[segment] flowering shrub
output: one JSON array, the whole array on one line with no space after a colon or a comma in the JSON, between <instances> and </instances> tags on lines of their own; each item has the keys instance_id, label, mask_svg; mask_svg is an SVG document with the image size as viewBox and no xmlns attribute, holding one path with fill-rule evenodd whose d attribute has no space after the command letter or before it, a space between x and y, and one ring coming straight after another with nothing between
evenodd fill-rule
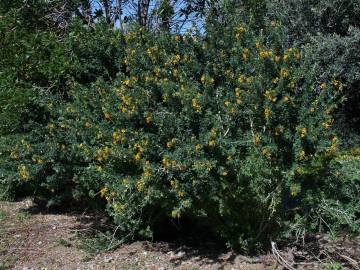
<instances>
[{"instance_id":1,"label":"flowering shrub","mask_svg":"<svg viewBox=\"0 0 360 270\"><path fill-rule=\"evenodd\" d=\"M68 81L66 99L50 93L42 95L38 103L50 120L44 125L39 124L23 139L6 152L8 159L4 164L16 170L15 174L6 174L7 181L17 181L31 187L37 197L46 199L49 205L71 199L102 201L122 232L149 236L162 218L180 220L184 217L206 220L212 232L233 246L245 250L261 247L260 244L298 214L302 215L310 204L316 204L317 199L329 195L325 189L327 168L337 151L338 140L333 129L332 112L336 106L342 83L333 78L329 81L318 81L311 71L302 67L307 52L284 46L281 26L276 22L269 22L264 31L257 32L246 24L229 25L224 28L210 28L205 37L192 31L182 36L163 33L156 35L136 28L124 34L114 33L121 45L117 46L117 75L111 80L100 77L90 85L74 80Z\"/></svg>"}]
</instances>

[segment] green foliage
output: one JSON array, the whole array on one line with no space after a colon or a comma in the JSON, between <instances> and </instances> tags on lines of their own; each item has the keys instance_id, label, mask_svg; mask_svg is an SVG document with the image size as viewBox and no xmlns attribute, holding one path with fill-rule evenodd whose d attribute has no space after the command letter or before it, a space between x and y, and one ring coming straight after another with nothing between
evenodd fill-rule
<instances>
[{"instance_id":1,"label":"green foliage","mask_svg":"<svg viewBox=\"0 0 360 270\"><path fill-rule=\"evenodd\" d=\"M305 229L333 231L345 228L358 233L359 200L358 171L359 164L355 154L338 155L339 140L334 125L334 114L343 98L343 87L336 69L320 76L319 70L325 57L315 53L320 47L288 47L289 41L287 30L276 20L267 20L256 1L247 1L248 9L255 10L254 15L240 21L232 12L223 21L213 17L208 20L205 35L190 31L181 36L166 31L155 34L136 27L122 33L99 21L93 29L75 20L61 39L55 31L15 32L28 49L22 49L12 40L5 44L7 52L19 52L7 58L0 78L4 85L1 93L6 101L0 105L0 117L9 120L2 122L0 153L1 167L0 184L13 190L25 189L37 198L46 201L48 206L72 200L96 202L104 208L118 225L117 233L130 237L137 236L153 238L155 229L165 220L180 222L185 219L203 222L209 226L212 233L234 247L246 252L262 249L270 237L275 237L282 231L294 232L293 227ZM9 29L11 24L4 23L1 29ZM344 63L349 61L349 54L344 53ZM348 40L356 40L356 34ZM10 83L16 77L16 84Z\"/></svg>"},{"instance_id":2,"label":"green foliage","mask_svg":"<svg viewBox=\"0 0 360 270\"><path fill-rule=\"evenodd\" d=\"M360 1L342 0L321 1L303 0L286 1L280 0L277 1L268 1L267 7L268 9L267 16L275 20L279 20L282 24L286 26L286 34L290 44L296 44L305 46L306 50L310 51L311 59L309 64L309 68L316 66L316 73L317 77L327 80L335 77L343 84L344 92L343 96L347 100L339 108L335 117L340 135L343 139L344 148L359 145L360 113L358 104L360 100L359 91L360 82L359 77L359 53L360 43L359 34L360 20L358 15L360 11Z\"/></svg>"}]
</instances>

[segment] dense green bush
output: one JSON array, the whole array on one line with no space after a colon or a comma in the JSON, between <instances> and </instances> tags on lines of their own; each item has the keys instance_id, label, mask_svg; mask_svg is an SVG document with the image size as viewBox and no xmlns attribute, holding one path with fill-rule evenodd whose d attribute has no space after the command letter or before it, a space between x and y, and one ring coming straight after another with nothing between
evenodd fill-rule
<instances>
[{"instance_id":1,"label":"dense green bush","mask_svg":"<svg viewBox=\"0 0 360 270\"><path fill-rule=\"evenodd\" d=\"M3 44L7 51L20 51L13 57L8 56L0 75L2 101L0 108L1 129L0 154L0 189L12 193L24 190L51 206L69 201L96 202L103 206L119 226L118 231L124 235L150 237L166 219L181 222L185 219L206 224L212 233L230 245L244 251L259 250L269 239L285 231L296 234L300 231L323 229L333 231L345 227L358 232L359 196L358 153L337 153L340 143L335 128L334 113L343 99L342 73L333 71L319 76L321 49L316 47L288 47L289 41L287 31L277 20L262 19L260 30L256 16L238 20L229 13L227 20L209 19L206 23L206 35L191 29L184 36L161 32L156 34L137 27L131 28L124 32L113 30L101 22L90 28L75 20L61 37L54 31L42 31L20 35L28 47L25 51L14 48L14 40ZM262 14L259 6L249 0L250 7L255 10L258 17ZM12 23L5 21L0 29L11 29ZM341 220L336 211L346 213ZM345 54L344 63L349 61L349 54ZM17 63L21 68L10 68Z\"/></svg>"},{"instance_id":2,"label":"dense green bush","mask_svg":"<svg viewBox=\"0 0 360 270\"><path fill-rule=\"evenodd\" d=\"M106 198L108 211L124 232L152 229L164 217L179 219L184 216L206 219L212 230L234 246L245 248L260 242L275 232L282 222L294 216L294 207L302 207L302 198L326 186L322 174L335 153L338 141L332 129L331 112L335 107L340 89L339 81L317 81L312 72L302 68L301 56L307 52L282 46L281 28L272 21L265 32L258 34L245 25L234 25L209 31L205 40L193 33L182 37L165 34L155 35L136 29L119 38L124 54L117 61L120 71L113 82L108 82L100 78L89 87L74 81L70 82L67 101L54 99L52 95L43 95L38 105L47 113L50 120L47 126L39 125L33 129L27 139L19 143L10 151L11 165L17 167L18 173L6 179L19 179L34 189L36 196L46 198L50 204L59 203L67 199L85 199L88 195Z\"/></svg>"}]
</instances>

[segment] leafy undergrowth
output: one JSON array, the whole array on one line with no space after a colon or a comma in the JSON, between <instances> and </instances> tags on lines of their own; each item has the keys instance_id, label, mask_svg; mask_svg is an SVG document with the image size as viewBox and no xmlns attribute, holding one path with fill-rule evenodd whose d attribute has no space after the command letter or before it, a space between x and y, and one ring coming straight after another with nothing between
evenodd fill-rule
<instances>
[{"instance_id":1,"label":"leafy undergrowth","mask_svg":"<svg viewBox=\"0 0 360 270\"><path fill-rule=\"evenodd\" d=\"M284 261L280 262L271 252L267 254L255 257L247 257L222 248L210 240L192 247L184 240L171 243L162 241L152 242L139 241L123 243L114 236L116 227L110 223L106 217L86 210L61 211L53 212L39 208L29 200L23 200L18 202L0 202L0 269L125 269L249 269L284 269L282 264L288 263L295 269L357 269L359 257L360 239L351 239L344 237L335 241L319 235L308 236L305 240L305 246L288 243L278 250L279 254Z\"/></svg>"}]
</instances>

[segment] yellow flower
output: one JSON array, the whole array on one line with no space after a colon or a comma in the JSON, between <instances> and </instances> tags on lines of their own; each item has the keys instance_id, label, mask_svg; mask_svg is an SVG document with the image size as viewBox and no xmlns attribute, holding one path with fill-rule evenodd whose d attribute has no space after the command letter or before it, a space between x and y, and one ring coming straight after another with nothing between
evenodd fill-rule
<instances>
[{"instance_id":1,"label":"yellow flower","mask_svg":"<svg viewBox=\"0 0 360 270\"><path fill-rule=\"evenodd\" d=\"M272 79L272 83L275 84L279 81L279 78L277 77Z\"/></svg>"},{"instance_id":2,"label":"yellow flower","mask_svg":"<svg viewBox=\"0 0 360 270\"><path fill-rule=\"evenodd\" d=\"M18 159L18 155L16 151L14 149L12 152L11 150L10 157L10 158L14 160Z\"/></svg>"},{"instance_id":3,"label":"yellow flower","mask_svg":"<svg viewBox=\"0 0 360 270\"><path fill-rule=\"evenodd\" d=\"M143 189L145 185L144 179L143 181L142 179L140 180L136 183L136 188L138 192L141 192Z\"/></svg>"},{"instance_id":4,"label":"yellow flower","mask_svg":"<svg viewBox=\"0 0 360 270\"><path fill-rule=\"evenodd\" d=\"M260 53L259 54L262 59L269 58L267 57L271 56L272 52L270 51L260 51Z\"/></svg>"},{"instance_id":5,"label":"yellow flower","mask_svg":"<svg viewBox=\"0 0 360 270\"><path fill-rule=\"evenodd\" d=\"M326 83L322 83L320 86L321 91L322 90L326 88Z\"/></svg>"},{"instance_id":6,"label":"yellow flower","mask_svg":"<svg viewBox=\"0 0 360 270\"><path fill-rule=\"evenodd\" d=\"M200 79L203 84L206 82L206 76L203 74Z\"/></svg>"},{"instance_id":7,"label":"yellow flower","mask_svg":"<svg viewBox=\"0 0 360 270\"><path fill-rule=\"evenodd\" d=\"M208 141L208 145L212 147L215 146L216 142L216 141L212 139Z\"/></svg>"},{"instance_id":8,"label":"yellow flower","mask_svg":"<svg viewBox=\"0 0 360 270\"><path fill-rule=\"evenodd\" d=\"M289 56L287 55L289 54L284 54L283 58L285 62L286 61L287 61Z\"/></svg>"},{"instance_id":9,"label":"yellow flower","mask_svg":"<svg viewBox=\"0 0 360 270\"><path fill-rule=\"evenodd\" d=\"M107 187L103 187L100 191L100 196L103 197L107 194L109 190L108 189Z\"/></svg>"},{"instance_id":10,"label":"yellow flower","mask_svg":"<svg viewBox=\"0 0 360 270\"><path fill-rule=\"evenodd\" d=\"M173 218L180 218L181 216L180 210L176 209L174 210L172 210L171 215Z\"/></svg>"},{"instance_id":11,"label":"yellow flower","mask_svg":"<svg viewBox=\"0 0 360 270\"><path fill-rule=\"evenodd\" d=\"M264 113L265 119L269 119L269 118L271 114L271 112L269 108L267 106L264 110Z\"/></svg>"},{"instance_id":12,"label":"yellow flower","mask_svg":"<svg viewBox=\"0 0 360 270\"><path fill-rule=\"evenodd\" d=\"M144 172L144 176L146 177L150 177L152 174L150 170L148 169L147 168Z\"/></svg>"},{"instance_id":13,"label":"yellow flower","mask_svg":"<svg viewBox=\"0 0 360 270\"><path fill-rule=\"evenodd\" d=\"M256 42L256 44L255 45L258 50L261 46L260 42Z\"/></svg>"},{"instance_id":14,"label":"yellow flower","mask_svg":"<svg viewBox=\"0 0 360 270\"><path fill-rule=\"evenodd\" d=\"M197 144L195 147L196 151L200 151L202 147L200 144Z\"/></svg>"},{"instance_id":15,"label":"yellow flower","mask_svg":"<svg viewBox=\"0 0 360 270\"><path fill-rule=\"evenodd\" d=\"M183 198L185 195L186 194L182 191L178 191L177 194L179 198Z\"/></svg>"},{"instance_id":16,"label":"yellow flower","mask_svg":"<svg viewBox=\"0 0 360 270\"><path fill-rule=\"evenodd\" d=\"M290 191L292 192L290 193L292 197L293 197L297 196L297 192L293 191Z\"/></svg>"},{"instance_id":17,"label":"yellow flower","mask_svg":"<svg viewBox=\"0 0 360 270\"><path fill-rule=\"evenodd\" d=\"M228 171L224 171L223 173L222 171L222 176L227 176L228 175Z\"/></svg>"},{"instance_id":18,"label":"yellow flower","mask_svg":"<svg viewBox=\"0 0 360 270\"><path fill-rule=\"evenodd\" d=\"M274 62L278 62L282 59L281 58L280 56L275 56L274 60L276 61Z\"/></svg>"},{"instance_id":19,"label":"yellow flower","mask_svg":"<svg viewBox=\"0 0 360 270\"><path fill-rule=\"evenodd\" d=\"M289 72L286 68L282 68L280 72L281 77L285 78L289 76Z\"/></svg>"},{"instance_id":20,"label":"yellow flower","mask_svg":"<svg viewBox=\"0 0 360 270\"><path fill-rule=\"evenodd\" d=\"M288 96L284 96L283 98L284 102L288 102L289 101L289 97Z\"/></svg>"},{"instance_id":21,"label":"yellow flower","mask_svg":"<svg viewBox=\"0 0 360 270\"><path fill-rule=\"evenodd\" d=\"M176 143L176 139L174 138L172 139L168 142L167 142L166 146L168 147L166 148L170 148Z\"/></svg>"},{"instance_id":22,"label":"yellow flower","mask_svg":"<svg viewBox=\"0 0 360 270\"><path fill-rule=\"evenodd\" d=\"M104 115L105 119L109 121L113 118L112 117L111 113L105 112Z\"/></svg>"},{"instance_id":23,"label":"yellow flower","mask_svg":"<svg viewBox=\"0 0 360 270\"><path fill-rule=\"evenodd\" d=\"M242 56L245 62L246 61L249 59L250 51L248 48L244 48L243 51Z\"/></svg>"},{"instance_id":24,"label":"yellow flower","mask_svg":"<svg viewBox=\"0 0 360 270\"><path fill-rule=\"evenodd\" d=\"M178 181L174 180L171 180L170 183L171 187L175 189L178 188Z\"/></svg>"},{"instance_id":25,"label":"yellow flower","mask_svg":"<svg viewBox=\"0 0 360 270\"><path fill-rule=\"evenodd\" d=\"M167 94L164 94L162 98L163 103L167 103L169 98Z\"/></svg>"},{"instance_id":26,"label":"yellow flower","mask_svg":"<svg viewBox=\"0 0 360 270\"><path fill-rule=\"evenodd\" d=\"M271 156L270 152L267 148L263 148L261 152L262 152L262 155L268 158Z\"/></svg>"},{"instance_id":27,"label":"yellow flower","mask_svg":"<svg viewBox=\"0 0 360 270\"><path fill-rule=\"evenodd\" d=\"M230 101L226 100L224 103L225 107L228 107L230 105Z\"/></svg>"},{"instance_id":28,"label":"yellow flower","mask_svg":"<svg viewBox=\"0 0 360 270\"><path fill-rule=\"evenodd\" d=\"M266 96L270 101L275 102L276 102L277 98L273 96L272 95L270 91L268 90L266 90L264 96Z\"/></svg>"},{"instance_id":29,"label":"yellow flower","mask_svg":"<svg viewBox=\"0 0 360 270\"><path fill-rule=\"evenodd\" d=\"M245 75L243 74L241 75L240 76L238 80L240 83L247 83L247 79Z\"/></svg>"},{"instance_id":30,"label":"yellow flower","mask_svg":"<svg viewBox=\"0 0 360 270\"><path fill-rule=\"evenodd\" d=\"M303 138L306 136L307 132L307 128L303 127L305 128L301 128L300 131L300 137Z\"/></svg>"},{"instance_id":31,"label":"yellow flower","mask_svg":"<svg viewBox=\"0 0 360 270\"><path fill-rule=\"evenodd\" d=\"M176 35L175 38L176 41L180 41L180 36L178 35Z\"/></svg>"},{"instance_id":32,"label":"yellow flower","mask_svg":"<svg viewBox=\"0 0 360 270\"><path fill-rule=\"evenodd\" d=\"M202 107L198 104L197 100L195 99L196 98L192 99L192 107L198 111L201 111Z\"/></svg>"},{"instance_id":33,"label":"yellow flower","mask_svg":"<svg viewBox=\"0 0 360 270\"><path fill-rule=\"evenodd\" d=\"M299 160L304 160L305 158L305 151L303 150L301 150L299 156Z\"/></svg>"},{"instance_id":34,"label":"yellow flower","mask_svg":"<svg viewBox=\"0 0 360 270\"><path fill-rule=\"evenodd\" d=\"M242 26L241 26L237 28L236 27L235 34L236 39L240 39L241 33L245 32L246 31L244 27Z\"/></svg>"},{"instance_id":35,"label":"yellow flower","mask_svg":"<svg viewBox=\"0 0 360 270\"><path fill-rule=\"evenodd\" d=\"M254 143L255 145L259 145L260 143L260 137L257 133L254 138Z\"/></svg>"},{"instance_id":36,"label":"yellow flower","mask_svg":"<svg viewBox=\"0 0 360 270\"><path fill-rule=\"evenodd\" d=\"M20 177L20 179L25 180L27 180L29 177L29 173L26 166L24 165L19 165L18 168L19 173Z\"/></svg>"},{"instance_id":37,"label":"yellow flower","mask_svg":"<svg viewBox=\"0 0 360 270\"><path fill-rule=\"evenodd\" d=\"M145 121L147 124L151 124L152 122L152 117L153 116L150 115L146 116Z\"/></svg>"},{"instance_id":38,"label":"yellow flower","mask_svg":"<svg viewBox=\"0 0 360 270\"><path fill-rule=\"evenodd\" d=\"M122 82L123 85L128 86L130 85L130 80L128 79L124 80Z\"/></svg>"},{"instance_id":39,"label":"yellow flower","mask_svg":"<svg viewBox=\"0 0 360 270\"><path fill-rule=\"evenodd\" d=\"M162 161L164 167L167 168L171 167L172 164L170 159L168 157L164 157Z\"/></svg>"},{"instance_id":40,"label":"yellow flower","mask_svg":"<svg viewBox=\"0 0 360 270\"><path fill-rule=\"evenodd\" d=\"M138 161L141 159L141 154L139 151L134 157L135 160Z\"/></svg>"},{"instance_id":41,"label":"yellow flower","mask_svg":"<svg viewBox=\"0 0 360 270\"><path fill-rule=\"evenodd\" d=\"M329 128L331 127L334 121L335 120L331 119L321 124L323 125L323 126L328 129Z\"/></svg>"}]
</instances>

